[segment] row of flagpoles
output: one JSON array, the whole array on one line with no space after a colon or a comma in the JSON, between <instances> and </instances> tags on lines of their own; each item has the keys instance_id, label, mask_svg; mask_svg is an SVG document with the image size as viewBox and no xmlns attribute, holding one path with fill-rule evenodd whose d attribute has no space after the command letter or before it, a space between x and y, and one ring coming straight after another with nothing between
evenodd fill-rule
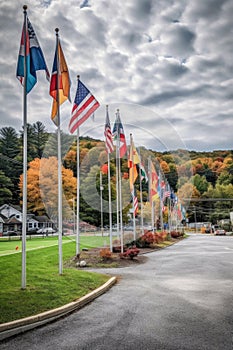
<instances>
[{"instance_id":1,"label":"row of flagpoles","mask_svg":"<svg viewBox=\"0 0 233 350\"><path fill-rule=\"evenodd\" d=\"M27 208L27 96L36 84L37 80L37 76L36 72L39 70L44 70L46 74L46 78L50 81L50 94L53 99L51 118L57 127L58 168L58 224L59 246L59 274L62 274L62 181L61 137L60 122L60 105L70 98L70 82L69 71L61 45L58 33L59 29L55 28L56 36L56 45L51 78L45 60L43 53L36 35L31 23L27 15L27 6L23 5L24 15L24 20L19 51L16 76L24 87L23 110L24 146L23 157L23 211L22 234L22 273L21 288L26 289L26 252ZM69 127L71 133L77 132L77 187L79 190L79 126L99 107L99 103L81 81L78 76L77 92L74 100ZM76 254L79 254L79 234L77 234ZM79 212L79 191L77 191L77 212ZM79 230L79 215L77 215L77 230Z\"/></svg>"},{"instance_id":2,"label":"row of flagpoles","mask_svg":"<svg viewBox=\"0 0 233 350\"><path fill-rule=\"evenodd\" d=\"M21 288L26 289L26 233L27 211L27 95L33 88L37 81L36 71L40 70L44 70L47 78L50 82L50 94L53 99L51 118L57 127L58 171L58 225L59 259L59 274L63 273L62 256L62 169L61 146L60 111L60 105L70 98L70 81L69 72L59 37L59 29L55 28L56 36L56 45L51 78L46 64L44 56L33 28L27 15L27 6L24 6L24 20L17 66L17 76L24 88L23 111L24 144L23 163L23 214L22 237L22 277ZM108 107L106 105L106 119L104 132L108 166L109 221L110 233L110 248L112 252L112 218L110 164L110 156L115 150L116 154L116 184L117 206L117 231L120 235L122 253L123 251L123 221L122 214L121 165L121 160L127 152L127 146L123 126L120 117L120 113L117 109L116 118L113 129L111 130ZM80 254L79 227L79 192L80 186L79 141L79 128L94 112L98 108L100 104L77 76L77 90L73 105L69 126L69 130L72 134L76 131L77 141L77 175L76 228L77 232L76 237L76 255ZM128 160L130 191L132 195L134 234L134 239L136 239L136 233L135 218L138 208L138 200L134 186L136 180L139 174L141 213L141 229L143 233L143 216L142 183L143 179L148 180L146 172L138 153L134 145L132 134L130 136L130 150ZM166 180L162 176L162 172L158 175L150 158L148 162L149 186L149 195L152 209L151 216L152 228L154 228L154 202L160 199L161 217L162 222L162 213L163 203L166 198L171 198L171 192L170 187ZM116 147L112 143L115 139ZM163 228L163 221L160 226Z\"/></svg>"}]
</instances>

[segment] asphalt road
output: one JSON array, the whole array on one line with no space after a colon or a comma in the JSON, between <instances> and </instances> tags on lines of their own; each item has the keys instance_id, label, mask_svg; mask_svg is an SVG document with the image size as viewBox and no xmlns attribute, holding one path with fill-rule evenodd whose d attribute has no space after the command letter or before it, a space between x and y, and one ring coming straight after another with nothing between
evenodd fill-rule
<instances>
[{"instance_id":1,"label":"asphalt road","mask_svg":"<svg viewBox=\"0 0 233 350\"><path fill-rule=\"evenodd\" d=\"M53 349L82 350L116 350L164 350L233 350L233 237L202 235L193 235L177 244L162 250L148 254L148 258L145 264L120 269L100 270L115 275L121 275L119 282L109 291L82 309L58 321L2 342L0 349L49 350Z\"/></svg>"}]
</instances>

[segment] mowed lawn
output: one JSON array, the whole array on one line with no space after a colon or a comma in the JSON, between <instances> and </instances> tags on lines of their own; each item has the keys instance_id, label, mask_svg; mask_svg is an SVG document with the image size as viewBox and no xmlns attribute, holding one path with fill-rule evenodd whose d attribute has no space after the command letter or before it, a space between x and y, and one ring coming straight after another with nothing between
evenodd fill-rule
<instances>
[{"instance_id":1,"label":"mowed lawn","mask_svg":"<svg viewBox=\"0 0 233 350\"><path fill-rule=\"evenodd\" d=\"M21 260L22 256L21 251L21 241L12 240L10 241L0 241L0 279L1 283L0 294L0 324L35 314L61 306L77 299L98 287L108 280L109 276L89 272L72 268L63 267L63 274L59 276L58 264L59 260L58 255L58 241L57 237L49 237L47 238L38 238L28 239L26 243L26 280L27 284L26 289L21 290ZM80 236L80 249L85 248L101 247L108 244L108 237L94 236ZM75 257L76 246L75 237L63 237L63 266L66 266L66 262Z\"/></svg>"}]
</instances>

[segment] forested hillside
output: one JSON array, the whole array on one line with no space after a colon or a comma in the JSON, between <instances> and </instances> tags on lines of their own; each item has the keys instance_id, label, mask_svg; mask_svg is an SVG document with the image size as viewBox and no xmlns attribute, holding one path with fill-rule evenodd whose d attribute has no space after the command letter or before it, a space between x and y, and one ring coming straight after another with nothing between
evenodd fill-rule
<instances>
[{"instance_id":1,"label":"forested hillside","mask_svg":"<svg viewBox=\"0 0 233 350\"><path fill-rule=\"evenodd\" d=\"M220 219L228 218L233 205L233 150L218 150L211 152L202 152L182 150L159 152L136 145L140 154L146 170L149 156L157 169L161 169L170 186L179 197L186 209L189 221L194 221L194 214L197 221L210 221L215 222ZM56 217L57 189L57 150L56 133L52 134L48 133L45 127L40 121L32 125L28 124L28 211L38 214L46 214L52 217ZM100 169L102 172L104 223L108 223L107 203L108 199L107 172L107 156L104 142L100 140L95 140L89 137L80 137L80 219L100 226L100 206L99 199L100 185ZM17 132L13 127L5 127L0 130L0 205L6 203L19 204L22 197L23 147L23 130ZM76 190L77 160L76 154L77 148L75 137L62 133L63 180L64 204L64 215L69 217L69 207L73 208L75 204ZM130 194L128 188L128 161L126 156L121 162L121 166L124 209L124 222L128 220L127 214L130 206ZM115 187L116 179L115 155L111 154L111 181L113 206L115 205L116 193ZM148 183L142 182L143 201L148 202ZM139 199L139 180L135 181L137 192Z\"/></svg>"}]
</instances>

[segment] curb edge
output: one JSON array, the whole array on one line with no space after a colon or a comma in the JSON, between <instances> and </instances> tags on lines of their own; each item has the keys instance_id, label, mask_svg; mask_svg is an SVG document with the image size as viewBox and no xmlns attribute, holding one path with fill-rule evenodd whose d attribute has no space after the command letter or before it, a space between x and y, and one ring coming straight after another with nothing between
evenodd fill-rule
<instances>
[{"instance_id":1,"label":"curb edge","mask_svg":"<svg viewBox=\"0 0 233 350\"><path fill-rule=\"evenodd\" d=\"M81 308L95 299L99 296L103 294L115 284L117 280L115 276L110 278L107 282L93 291L73 302L71 302L63 306L35 315L2 324L0 326L0 341L12 336L34 328L38 327L42 325L53 321L54 320Z\"/></svg>"}]
</instances>

